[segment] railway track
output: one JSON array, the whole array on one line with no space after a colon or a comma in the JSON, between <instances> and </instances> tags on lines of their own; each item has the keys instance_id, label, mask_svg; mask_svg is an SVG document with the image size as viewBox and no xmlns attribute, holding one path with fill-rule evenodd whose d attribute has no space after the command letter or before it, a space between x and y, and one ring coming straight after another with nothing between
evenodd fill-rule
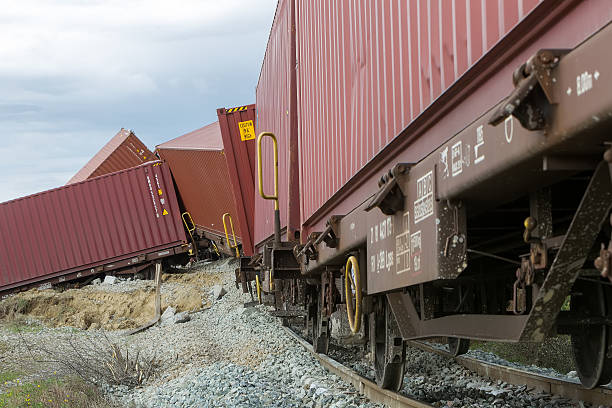
<instances>
[{"instance_id":1,"label":"railway track","mask_svg":"<svg viewBox=\"0 0 612 408\"><path fill-rule=\"evenodd\" d=\"M457 363L480 376L495 381L501 381L518 386L525 386L532 391L541 392L591 404L595 406L610 406L612 399L612 388L606 387L600 387L593 389L585 389L580 383L542 375L476 359L468 356L453 357ZM285 331L313 355L324 367L355 387L360 393L376 403L382 403L390 407L432 407L432 405L413 399L392 391L382 389L374 382L360 375L350 368L324 354L316 353L309 342L296 333L290 327L284 327ZM408 345L422 350L447 357L453 358L448 352L421 341L411 341Z\"/></svg>"},{"instance_id":2,"label":"railway track","mask_svg":"<svg viewBox=\"0 0 612 408\"><path fill-rule=\"evenodd\" d=\"M358 374L351 369L347 367L326 355L317 353L313 350L313 346L289 328L284 326L285 332L306 349L328 370L339 377L344 381L351 384L363 395L369 398L372 402L385 404L387 406L393 408L430 408L433 406L414 399L409 398L398 393L380 388L376 383Z\"/></svg>"},{"instance_id":3,"label":"railway track","mask_svg":"<svg viewBox=\"0 0 612 408\"><path fill-rule=\"evenodd\" d=\"M592 389L586 389L578 382L569 381L558 378L540 375L531 372L484 361L463 355L464 356L453 357L446 351L421 341L412 341L408 344L419 349L452 358L459 364L471 371L483 377L493 380L500 380L510 384L521 386L524 385L534 390L560 396L577 401L584 401L599 407L601 405L608 406L612 405L612 388L606 387L599 387Z\"/></svg>"}]
</instances>

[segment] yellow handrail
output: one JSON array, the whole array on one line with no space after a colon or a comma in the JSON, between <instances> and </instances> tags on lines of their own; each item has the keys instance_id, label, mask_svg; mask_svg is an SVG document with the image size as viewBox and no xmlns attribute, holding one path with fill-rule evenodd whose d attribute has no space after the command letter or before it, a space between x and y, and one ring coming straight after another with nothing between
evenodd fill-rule
<instances>
[{"instance_id":1,"label":"yellow handrail","mask_svg":"<svg viewBox=\"0 0 612 408\"><path fill-rule=\"evenodd\" d=\"M192 218L189 212L183 212L181 216L184 224L186 228L192 239L193 241L193 232L196 228ZM187 216L188 218L191 226L190 228L187 221Z\"/></svg>"},{"instance_id":2,"label":"yellow handrail","mask_svg":"<svg viewBox=\"0 0 612 408\"><path fill-rule=\"evenodd\" d=\"M224 213L223 216L223 224L226 238L228 245L230 249L235 249L237 259L238 258L240 257L236 236L234 230L232 218L230 214L228 213ZM234 244L232 245L230 240L229 238L228 231L226 223L226 217L229 217L229 220Z\"/></svg>"},{"instance_id":3,"label":"yellow handrail","mask_svg":"<svg viewBox=\"0 0 612 408\"><path fill-rule=\"evenodd\" d=\"M257 141L257 153L258 175L259 194L263 199L275 201L275 210L279 210L278 193L278 145L277 140L274 134L270 132L263 132L259 134ZM269 196L264 193L263 180L263 174L261 150L261 143L264 137L269 137L273 140L274 154L274 195Z\"/></svg>"}]
</instances>

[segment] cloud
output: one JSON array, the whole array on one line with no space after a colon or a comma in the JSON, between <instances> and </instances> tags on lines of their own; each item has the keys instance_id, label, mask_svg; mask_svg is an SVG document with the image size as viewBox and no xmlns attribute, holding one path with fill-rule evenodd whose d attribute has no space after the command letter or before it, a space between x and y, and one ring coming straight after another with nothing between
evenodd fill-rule
<instances>
[{"instance_id":1,"label":"cloud","mask_svg":"<svg viewBox=\"0 0 612 408\"><path fill-rule=\"evenodd\" d=\"M0 202L65 183L102 146L122 127L132 129L150 147L216 120L216 108L234 106L255 102L254 92L277 0L233 0L227 1L189 0L171 3L166 0L110 1L25 0L7 2L0 17L0 107L0 153L5 160L0 163L0 172L7 177L0 178Z\"/></svg>"}]
</instances>

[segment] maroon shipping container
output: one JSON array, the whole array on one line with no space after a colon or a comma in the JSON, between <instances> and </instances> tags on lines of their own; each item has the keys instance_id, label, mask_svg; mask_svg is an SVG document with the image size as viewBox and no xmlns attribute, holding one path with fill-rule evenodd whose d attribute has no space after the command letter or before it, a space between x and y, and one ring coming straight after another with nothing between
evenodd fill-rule
<instances>
[{"instance_id":1,"label":"maroon shipping container","mask_svg":"<svg viewBox=\"0 0 612 408\"><path fill-rule=\"evenodd\" d=\"M70 179L67 184L75 183L110 173L137 166L148 161L155 160L154 155L133 132L122 128L100 151L93 156L91 160Z\"/></svg>"},{"instance_id":2,"label":"maroon shipping container","mask_svg":"<svg viewBox=\"0 0 612 408\"><path fill-rule=\"evenodd\" d=\"M223 214L229 212L233 220L237 220L233 194L226 159L224 152L219 121L208 125L157 146L157 151L160 157L168 163L177 186L178 192L186 210L190 213L196 225L201 232L212 234L209 238L214 239L224 237ZM240 225L235 221L234 226L236 236L240 239Z\"/></svg>"},{"instance_id":3,"label":"maroon shipping container","mask_svg":"<svg viewBox=\"0 0 612 408\"><path fill-rule=\"evenodd\" d=\"M610 3L603 0L580 1L524 0L491 1L474 0L390 2L386 1L345 0L336 2L279 0L257 88L257 132L272 131L279 137L281 177L281 220L286 225L290 187L299 184L300 222L305 235L314 230L322 231L329 216L345 214L364 200L376 187L376 181L391 162L416 162L463 128L480 113L509 94L513 87L512 72L540 48L572 48L610 21L612 14ZM272 204L255 196L255 242L259 243L273 234ZM286 176L291 169L289 142L297 134L299 138L299 183L290 183ZM291 86L292 71L295 66L297 85ZM295 92L298 108L292 109L291 100ZM266 180L272 180L271 169L267 169ZM265 158L269 164L271 152L268 148ZM293 40L296 44L295 56L291 53Z\"/></svg>"},{"instance_id":4,"label":"maroon shipping container","mask_svg":"<svg viewBox=\"0 0 612 408\"><path fill-rule=\"evenodd\" d=\"M255 149L255 139L250 139L241 135L239 128L240 124L248 125L249 120L254 126L255 120L255 105L248 105L229 109L221 108L217 110L230 181L236 206L237 220L241 234L243 251L245 255L249 256L253 255L254 208L255 188L255 168L256 164Z\"/></svg>"},{"instance_id":5,"label":"maroon shipping container","mask_svg":"<svg viewBox=\"0 0 612 408\"><path fill-rule=\"evenodd\" d=\"M144 255L160 250L159 256L172 255L174 247L183 247L187 241L171 176L168 166L160 161L146 163L140 166L21 198L0 204L0 292L14 288L59 277L75 272L111 270L120 265L129 266L146 260Z\"/></svg>"}]
</instances>

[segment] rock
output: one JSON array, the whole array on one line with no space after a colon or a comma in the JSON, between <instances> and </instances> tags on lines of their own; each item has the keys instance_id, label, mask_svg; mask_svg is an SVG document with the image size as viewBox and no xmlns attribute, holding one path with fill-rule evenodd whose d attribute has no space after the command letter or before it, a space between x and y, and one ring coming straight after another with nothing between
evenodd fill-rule
<instances>
[{"instance_id":1,"label":"rock","mask_svg":"<svg viewBox=\"0 0 612 408\"><path fill-rule=\"evenodd\" d=\"M174 315L174 324L183 323L190 321L191 319L190 314L189 316L188 312L184 311Z\"/></svg>"},{"instance_id":2,"label":"rock","mask_svg":"<svg viewBox=\"0 0 612 408\"><path fill-rule=\"evenodd\" d=\"M102 282L100 278L97 278L95 279L91 282L93 286L94 285L98 285L102 283L100 282Z\"/></svg>"},{"instance_id":3,"label":"rock","mask_svg":"<svg viewBox=\"0 0 612 408\"><path fill-rule=\"evenodd\" d=\"M174 319L176 309L170 306L166 308L160 318L161 322L164 323L168 322Z\"/></svg>"},{"instance_id":4,"label":"rock","mask_svg":"<svg viewBox=\"0 0 612 408\"><path fill-rule=\"evenodd\" d=\"M222 285L214 285L211 291L212 293L213 300L220 300L227 292Z\"/></svg>"},{"instance_id":5,"label":"rock","mask_svg":"<svg viewBox=\"0 0 612 408\"><path fill-rule=\"evenodd\" d=\"M117 281L117 277L109 275L107 275L106 277L105 275L104 282L106 284L111 284L111 285L116 283Z\"/></svg>"}]
</instances>

